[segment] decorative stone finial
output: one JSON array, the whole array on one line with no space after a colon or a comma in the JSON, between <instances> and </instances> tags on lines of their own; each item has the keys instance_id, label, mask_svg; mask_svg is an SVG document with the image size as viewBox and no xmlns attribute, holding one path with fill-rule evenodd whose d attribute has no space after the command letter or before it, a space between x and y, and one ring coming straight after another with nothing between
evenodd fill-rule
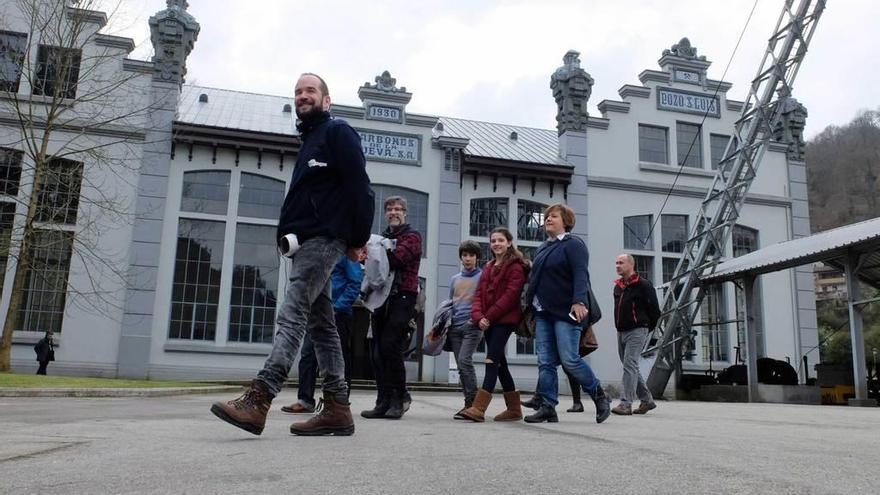
<instances>
[{"instance_id":1,"label":"decorative stone finial","mask_svg":"<svg viewBox=\"0 0 880 495\"><path fill-rule=\"evenodd\" d=\"M671 48L663 51L664 56L670 55L692 60L699 60L703 61L707 60L705 56L697 56L697 48L691 45L690 41L687 37L683 37L677 44L673 44Z\"/></svg>"},{"instance_id":2,"label":"decorative stone finial","mask_svg":"<svg viewBox=\"0 0 880 495\"><path fill-rule=\"evenodd\" d=\"M788 145L787 158L793 161L803 161L805 154L805 142L803 134L808 113L806 108L794 98L789 96L784 96L779 100L777 108L776 117L773 126L773 136L774 140ZM780 93L785 94L787 90Z\"/></svg>"},{"instance_id":3,"label":"decorative stone finial","mask_svg":"<svg viewBox=\"0 0 880 495\"><path fill-rule=\"evenodd\" d=\"M395 92L406 92L406 87L396 88L396 78L392 77L389 71L385 70L374 78L375 84L371 84L367 81L364 85L365 88L376 89L381 91L394 93Z\"/></svg>"},{"instance_id":4,"label":"decorative stone finial","mask_svg":"<svg viewBox=\"0 0 880 495\"><path fill-rule=\"evenodd\" d=\"M151 17L149 21L151 32L151 41L154 48L154 53L152 60L155 66L154 80L183 83L186 72L186 59L191 51L198 36L200 27L193 16L186 11L189 3L185 0L167 0L167 8Z\"/></svg>"},{"instance_id":5,"label":"decorative stone finial","mask_svg":"<svg viewBox=\"0 0 880 495\"><path fill-rule=\"evenodd\" d=\"M563 57L564 64L555 71L551 77L550 87L557 105L557 129L560 136L567 130L577 131L585 131L588 117L587 108L587 102L591 94L591 89L594 81L589 74L580 67L579 52L570 49Z\"/></svg>"}]
</instances>

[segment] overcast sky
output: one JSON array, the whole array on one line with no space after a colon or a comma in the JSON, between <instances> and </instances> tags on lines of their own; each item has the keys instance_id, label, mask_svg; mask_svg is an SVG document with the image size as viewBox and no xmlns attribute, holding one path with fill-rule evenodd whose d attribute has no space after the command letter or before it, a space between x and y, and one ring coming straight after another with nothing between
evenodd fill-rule
<instances>
[{"instance_id":1,"label":"overcast sky","mask_svg":"<svg viewBox=\"0 0 880 495\"><path fill-rule=\"evenodd\" d=\"M189 10L202 27L188 64L187 83L266 94L289 95L299 72L317 72L327 79L335 103L358 104L357 88L386 69L414 95L407 111L543 128L555 128L555 107L548 81L569 48L581 52L582 67L595 79L589 113L599 115L596 104L604 99L620 100L617 90L624 84L640 84L637 75L644 69L657 69L662 51L686 36L710 62L709 78L721 79L753 4L753 0L625 0L539 1L421 0L415 1L190 0ZM880 16L880 0L833 0L823 14L795 86L795 95L808 109L807 136L813 136L830 124L847 124L861 109L880 108L880 65L877 52L876 23ZM744 100L784 0L760 0L724 80L734 83L729 98ZM165 7L165 0L125 0L115 23L104 31L131 37L139 44L133 58L148 58L152 54L147 18Z\"/></svg>"}]
</instances>

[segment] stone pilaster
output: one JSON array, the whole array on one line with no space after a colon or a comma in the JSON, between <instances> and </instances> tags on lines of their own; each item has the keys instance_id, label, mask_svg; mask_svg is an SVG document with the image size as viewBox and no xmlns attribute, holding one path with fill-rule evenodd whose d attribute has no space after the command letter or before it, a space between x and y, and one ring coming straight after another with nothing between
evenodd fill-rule
<instances>
[{"instance_id":1,"label":"stone pilaster","mask_svg":"<svg viewBox=\"0 0 880 495\"><path fill-rule=\"evenodd\" d=\"M199 25L187 11L186 0L168 0L166 9L150 18L151 36L155 52L152 62L155 68L151 89L151 110L143 153L143 160L138 183L137 198L129 267L129 281L123 315L118 356L118 372L119 377L148 378L154 323L153 309L155 304L156 286L159 268L164 214L166 208L173 136L172 124L176 115L181 89L186 71L185 62L198 35Z\"/></svg>"}]
</instances>

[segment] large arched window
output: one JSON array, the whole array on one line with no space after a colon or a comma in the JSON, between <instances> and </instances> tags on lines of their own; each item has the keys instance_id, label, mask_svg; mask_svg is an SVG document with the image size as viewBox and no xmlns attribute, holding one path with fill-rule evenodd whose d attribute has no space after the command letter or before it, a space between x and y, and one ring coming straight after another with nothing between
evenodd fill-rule
<instances>
[{"instance_id":1,"label":"large arched window","mask_svg":"<svg viewBox=\"0 0 880 495\"><path fill-rule=\"evenodd\" d=\"M218 322L228 321L227 341L245 343L271 343L273 338L280 263L276 245L276 226L285 192L285 182L253 173L209 170L184 172L172 293L169 338L192 340L216 340ZM221 294L224 264L230 268L228 292ZM234 239L227 239L228 222L234 222ZM232 187L237 178L237 187Z\"/></svg>"}]
</instances>

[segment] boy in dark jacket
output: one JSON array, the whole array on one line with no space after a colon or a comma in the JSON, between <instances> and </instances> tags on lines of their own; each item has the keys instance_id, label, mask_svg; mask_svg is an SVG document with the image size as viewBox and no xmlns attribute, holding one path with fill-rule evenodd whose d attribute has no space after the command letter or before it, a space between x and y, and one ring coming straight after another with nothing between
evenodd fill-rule
<instances>
[{"instance_id":1,"label":"boy in dark jacket","mask_svg":"<svg viewBox=\"0 0 880 495\"><path fill-rule=\"evenodd\" d=\"M628 254L621 254L616 259L616 270L620 278L615 281L614 292L614 313L615 325L618 331L618 345L619 355L624 368L623 377L623 397L618 405L612 409L612 413L620 415L644 414L657 407L640 373L638 360L649 333L656 325L661 313L655 289L649 281L640 277L634 268L634 258ZM637 395L641 402L637 409L632 410L632 402Z\"/></svg>"}]
</instances>

